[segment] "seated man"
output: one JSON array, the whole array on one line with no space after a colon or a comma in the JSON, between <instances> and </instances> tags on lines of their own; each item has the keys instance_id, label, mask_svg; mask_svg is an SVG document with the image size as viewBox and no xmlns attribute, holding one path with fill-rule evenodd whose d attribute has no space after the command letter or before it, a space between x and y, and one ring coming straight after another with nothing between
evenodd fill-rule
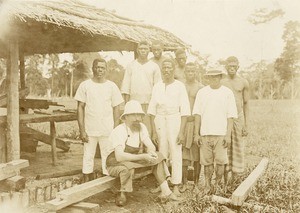
<instances>
[{"instance_id":1,"label":"seated man","mask_svg":"<svg viewBox=\"0 0 300 213\"><path fill-rule=\"evenodd\" d=\"M119 118L125 122L116 127L112 132L110 136L111 145L111 151L106 162L108 174L115 177L120 177L120 185L121 183L120 192L116 198L116 205L123 206L126 204L126 192L132 192L132 182L135 168L153 166L152 169L154 175L161 189L161 199L179 200L178 199L175 194L173 194L168 185L166 179L170 175L169 173L162 154L158 152L155 152L155 147L149 137L146 126L141 122L144 115L141 105L138 101L132 100L125 104L124 113ZM143 154L142 143L146 147L147 152Z\"/></svg>"}]
</instances>

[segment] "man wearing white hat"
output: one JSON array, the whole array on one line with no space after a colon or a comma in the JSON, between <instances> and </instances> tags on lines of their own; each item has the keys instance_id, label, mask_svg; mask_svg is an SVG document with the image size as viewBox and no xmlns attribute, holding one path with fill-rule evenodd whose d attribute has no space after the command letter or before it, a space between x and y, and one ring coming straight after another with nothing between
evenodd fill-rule
<instances>
[{"instance_id":1,"label":"man wearing white hat","mask_svg":"<svg viewBox=\"0 0 300 213\"><path fill-rule=\"evenodd\" d=\"M227 143L230 143L231 132L233 124L233 118L237 118L237 111L233 92L228 88L221 85L222 72L218 70L210 70L204 76L208 78L209 85L199 90L197 94L193 109L193 115L195 115L195 119L194 140L200 144L200 163L204 165L205 187L205 193L212 194L218 187L224 174L224 166L228 163L227 148ZM211 180L214 170L214 164L216 164L216 178L215 187L211 187Z\"/></svg>"},{"instance_id":2,"label":"man wearing white hat","mask_svg":"<svg viewBox=\"0 0 300 213\"><path fill-rule=\"evenodd\" d=\"M163 155L155 151L155 147L149 137L146 126L142 123L142 119L145 114L140 103L134 100L125 103L124 112L119 118L125 122L116 127L112 132L110 136L111 145L111 149L106 161L108 173L112 176L120 177L120 192L116 198L116 205L123 206L126 204L126 192L133 192L132 186L132 182L135 168L153 166L152 169L154 175L161 189L161 197L173 200L178 200L178 199L169 188L166 179L170 175L166 166ZM147 152L143 152L141 148L142 143L146 148Z\"/></svg>"}]
</instances>

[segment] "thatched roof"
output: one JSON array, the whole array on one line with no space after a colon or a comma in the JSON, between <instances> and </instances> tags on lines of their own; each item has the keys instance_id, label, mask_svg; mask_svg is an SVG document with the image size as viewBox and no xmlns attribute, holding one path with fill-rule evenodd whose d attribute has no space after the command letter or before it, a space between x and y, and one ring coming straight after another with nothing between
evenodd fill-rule
<instances>
[{"instance_id":1,"label":"thatched roof","mask_svg":"<svg viewBox=\"0 0 300 213\"><path fill-rule=\"evenodd\" d=\"M26 54L41 53L85 52L102 51L121 51L125 50L130 51L135 50L137 43L142 40L161 40L165 45L166 50L174 50L178 48L187 46L183 41L171 33L160 28L137 21L132 20L119 16L114 13L101 9L83 4L75 0L62 0L18 1L8 0L1 4L0 17L1 23L5 22L6 26L10 27L7 30L1 29L2 44L0 47L0 56L4 54L2 46L7 42L3 39L4 33L6 39L14 36L18 38L21 47Z\"/></svg>"}]
</instances>

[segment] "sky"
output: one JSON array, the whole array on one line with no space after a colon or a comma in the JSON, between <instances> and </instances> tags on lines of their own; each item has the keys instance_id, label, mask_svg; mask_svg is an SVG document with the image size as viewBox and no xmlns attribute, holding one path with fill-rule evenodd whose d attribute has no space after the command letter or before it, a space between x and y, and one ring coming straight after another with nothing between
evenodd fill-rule
<instances>
[{"instance_id":1,"label":"sky","mask_svg":"<svg viewBox=\"0 0 300 213\"><path fill-rule=\"evenodd\" d=\"M171 32L180 38L185 42L191 45L194 51L199 51L201 55L208 55L210 62L215 62L219 59L224 59L231 55L235 55L239 58L241 67L245 67L261 60L273 61L279 56L284 46L282 38L285 23L290 20L296 20L300 21L299 11L300 7L300 2L296 0L219 0L133 0L81 0L82 2L111 11L115 11L118 15L137 20L162 28ZM281 17L276 18L265 24L253 25L248 20L249 16L256 10L261 8L274 9L281 9L286 13Z\"/></svg>"}]
</instances>

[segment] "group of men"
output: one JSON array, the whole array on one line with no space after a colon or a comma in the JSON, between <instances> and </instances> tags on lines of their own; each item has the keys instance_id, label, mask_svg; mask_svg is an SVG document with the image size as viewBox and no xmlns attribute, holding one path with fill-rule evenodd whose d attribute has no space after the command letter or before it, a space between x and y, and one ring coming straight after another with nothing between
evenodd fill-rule
<instances>
[{"instance_id":1,"label":"group of men","mask_svg":"<svg viewBox=\"0 0 300 213\"><path fill-rule=\"evenodd\" d=\"M197 191L201 167L204 166L205 186L204 193L213 193L221 186L221 182L224 176L225 188L229 180L229 173L233 178L236 174L244 172L244 147L241 137L247 134L248 110L248 82L235 74L240 66L236 57L229 57L226 62L227 77L223 78L223 73L218 70L208 70L205 75L208 80L208 86L200 84L196 64L187 62L186 50L181 49L177 50L174 59L162 55L164 47L160 41L153 41L152 46L144 40L138 44L137 51L137 58L127 66L120 90L114 83L106 79L107 65L105 59L95 59L93 63L93 78L81 83L74 98L78 101L78 121L81 139L84 143L83 170L84 182L93 179L94 155L99 142L101 155L103 174L120 177L120 189L116 199L116 204L122 206L126 204L126 192L132 192L132 181L135 168L150 166L159 186L153 192L160 191L161 199L179 200L182 192L186 190L188 168L193 167L194 173L193 178ZM121 115L120 106L125 101L124 112ZM148 59L148 54L152 50L154 58ZM215 170L216 178L212 185L212 175ZM171 190L167 180L171 182L173 189Z\"/></svg>"}]
</instances>

